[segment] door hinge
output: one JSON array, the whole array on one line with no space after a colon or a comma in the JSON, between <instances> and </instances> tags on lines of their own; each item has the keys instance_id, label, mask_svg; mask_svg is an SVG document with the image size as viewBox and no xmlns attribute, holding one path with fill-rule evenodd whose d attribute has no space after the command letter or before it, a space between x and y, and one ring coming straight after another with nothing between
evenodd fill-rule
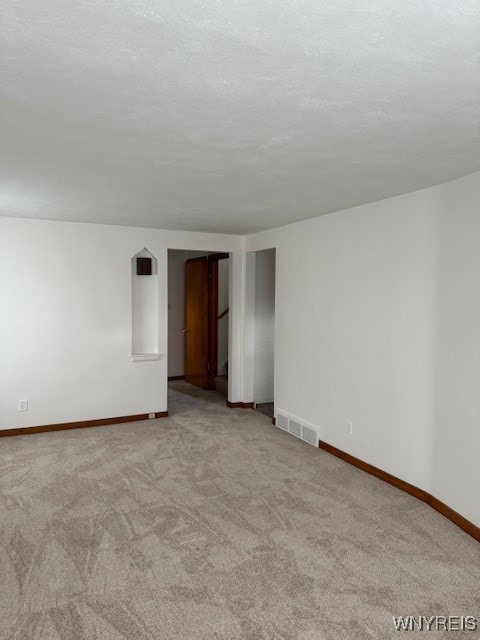
<instances>
[{"instance_id":1,"label":"door hinge","mask_svg":"<svg viewBox=\"0 0 480 640\"><path fill-rule=\"evenodd\" d=\"M207 363L206 366L206 370L209 371L210 369L210 363Z\"/></svg>"}]
</instances>

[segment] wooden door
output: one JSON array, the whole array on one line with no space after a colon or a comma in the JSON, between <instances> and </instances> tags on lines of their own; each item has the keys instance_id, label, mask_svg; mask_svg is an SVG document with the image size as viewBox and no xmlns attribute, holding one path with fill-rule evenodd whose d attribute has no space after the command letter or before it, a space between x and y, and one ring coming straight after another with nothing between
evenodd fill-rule
<instances>
[{"instance_id":1,"label":"wooden door","mask_svg":"<svg viewBox=\"0 0 480 640\"><path fill-rule=\"evenodd\" d=\"M207 257L187 260L185 270L185 376L186 382L205 389L209 388L209 373L208 369L209 351L209 261Z\"/></svg>"}]
</instances>

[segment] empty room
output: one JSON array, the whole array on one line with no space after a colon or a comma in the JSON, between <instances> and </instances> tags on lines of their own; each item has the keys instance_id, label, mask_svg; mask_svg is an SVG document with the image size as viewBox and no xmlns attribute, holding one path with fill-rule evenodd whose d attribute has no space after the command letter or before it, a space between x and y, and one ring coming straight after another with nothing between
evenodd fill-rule
<instances>
[{"instance_id":1,"label":"empty room","mask_svg":"<svg viewBox=\"0 0 480 640\"><path fill-rule=\"evenodd\" d=\"M367 0L176 1L4 0L1 7L0 380L0 637L9 640L377 640L402 637L478 637L480 630L480 8L477 0Z\"/></svg>"}]
</instances>

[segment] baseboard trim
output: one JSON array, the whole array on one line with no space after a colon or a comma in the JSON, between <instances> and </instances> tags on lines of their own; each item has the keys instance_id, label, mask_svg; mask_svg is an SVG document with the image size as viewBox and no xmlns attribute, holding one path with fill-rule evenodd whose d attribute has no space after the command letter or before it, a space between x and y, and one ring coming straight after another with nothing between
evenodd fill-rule
<instances>
[{"instance_id":1,"label":"baseboard trim","mask_svg":"<svg viewBox=\"0 0 480 640\"><path fill-rule=\"evenodd\" d=\"M254 405L253 401L248 403L238 402L231 402L227 400L226 402L227 406L228 407L232 409L240 408L245 409L253 409Z\"/></svg>"},{"instance_id":2,"label":"baseboard trim","mask_svg":"<svg viewBox=\"0 0 480 640\"><path fill-rule=\"evenodd\" d=\"M100 419L74 422L53 424L0 430L0 437L34 434L55 431L111 425L129 422L147 420L149 419L149 413L139 414ZM155 412L155 418L164 418L168 417L168 410L161 412Z\"/></svg>"},{"instance_id":3,"label":"baseboard trim","mask_svg":"<svg viewBox=\"0 0 480 640\"><path fill-rule=\"evenodd\" d=\"M185 380L185 375L182 375L178 376L170 376L168 377L168 381L174 381L181 380Z\"/></svg>"},{"instance_id":4,"label":"baseboard trim","mask_svg":"<svg viewBox=\"0 0 480 640\"><path fill-rule=\"evenodd\" d=\"M322 441L319 441L319 448L374 476L411 495L424 502L448 519L476 540L480 542L480 528L460 514L452 509L429 493L376 467L337 448Z\"/></svg>"},{"instance_id":5,"label":"baseboard trim","mask_svg":"<svg viewBox=\"0 0 480 640\"><path fill-rule=\"evenodd\" d=\"M442 502L432 495L428 494L428 498L427 502L431 507L458 526L460 528L475 539L480 542L480 528L460 514L449 507L449 506Z\"/></svg>"}]
</instances>

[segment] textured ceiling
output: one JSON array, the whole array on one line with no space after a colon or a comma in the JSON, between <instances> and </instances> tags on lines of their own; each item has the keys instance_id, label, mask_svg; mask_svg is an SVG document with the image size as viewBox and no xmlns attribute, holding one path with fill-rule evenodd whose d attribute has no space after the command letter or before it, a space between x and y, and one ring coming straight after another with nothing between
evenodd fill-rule
<instances>
[{"instance_id":1,"label":"textured ceiling","mask_svg":"<svg viewBox=\"0 0 480 640\"><path fill-rule=\"evenodd\" d=\"M0 214L4 215L121 224L174 229L249 233L429 186L480 169L480 13L478 0L138 0L3 0L2 107L2 183Z\"/></svg>"}]
</instances>

